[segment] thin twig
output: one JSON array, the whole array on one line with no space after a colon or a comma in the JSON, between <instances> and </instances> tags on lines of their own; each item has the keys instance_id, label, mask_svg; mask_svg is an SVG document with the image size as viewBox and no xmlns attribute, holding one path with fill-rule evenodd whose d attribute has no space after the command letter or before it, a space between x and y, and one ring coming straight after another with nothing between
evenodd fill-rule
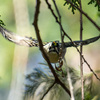
<instances>
[{"instance_id":1,"label":"thin twig","mask_svg":"<svg viewBox=\"0 0 100 100\"><path fill-rule=\"evenodd\" d=\"M42 97L41 100L43 100L43 99L51 89L55 84L57 82L54 82L48 89Z\"/></svg>"},{"instance_id":2,"label":"thin twig","mask_svg":"<svg viewBox=\"0 0 100 100\"><path fill-rule=\"evenodd\" d=\"M62 44L64 41L63 40L63 36L61 26L62 25L61 16L58 8L56 4L56 2L57 1L53 0L54 5L59 18L60 28L61 38Z\"/></svg>"},{"instance_id":3,"label":"thin twig","mask_svg":"<svg viewBox=\"0 0 100 100\"><path fill-rule=\"evenodd\" d=\"M100 26L99 26L92 20L93 19L89 17L84 11L73 4L70 0L65 0L68 2L79 11L92 23L100 32Z\"/></svg>"},{"instance_id":4,"label":"thin twig","mask_svg":"<svg viewBox=\"0 0 100 100\"><path fill-rule=\"evenodd\" d=\"M67 35L63 28L62 24L59 22L58 18L51 7L51 6L48 1L49 0L45 0L46 3L51 12L54 17L56 21L60 26L62 31L64 34L65 35L68 37L71 42L72 42L72 40L68 34Z\"/></svg>"},{"instance_id":5,"label":"thin twig","mask_svg":"<svg viewBox=\"0 0 100 100\"><path fill-rule=\"evenodd\" d=\"M42 42L39 31L38 24L38 20L40 8L40 0L37 0L36 4L36 8L34 18L34 22L33 23L36 33L37 38L39 43L39 47L43 55L43 56L47 62L50 69L55 79L55 81L58 85L59 83L63 88L69 95L70 97L70 92L68 88L60 81L56 73L55 72L54 68L53 67L50 62L48 57L44 51Z\"/></svg>"},{"instance_id":6,"label":"thin twig","mask_svg":"<svg viewBox=\"0 0 100 100\"><path fill-rule=\"evenodd\" d=\"M93 70L89 64L85 59L83 55L81 55L83 59L84 62L86 63L90 70L99 81L100 81L100 79L97 75Z\"/></svg>"},{"instance_id":7,"label":"thin twig","mask_svg":"<svg viewBox=\"0 0 100 100\"><path fill-rule=\"evenodd\" d=\"M59 23L60 23L61 40L62 40L62 50L63 50L64 46L63 44L64 44L64 40L63 39L65 39L63 38L64 35L62 33L61 25L63 24L61 23L61 16L58 7L57 7L55 0L53 0L54 5L56 9L56 12L57 12L59 19ZM75 98L74 98L74 91L73 91L73 86L72 86L71 76L70 77L69 68L66 67L67 68L67 74L68 74L68 82L69 82L70 92L71 92L71 100L75 100ZM65 62L65 64L66 64L66 61L64 57L64 62ZM66 66L66 65L65 65Z\"/></svg>"},{"instance_id":8,"label":"thin twig","mask_svg":"<svg viewBox=\"0 0 100 100\"><path fill-rule=\"evenodd\" d=\"M76 46L76 45L72 40L68 34L64 31L63 27L59 21L58 22L58 18L55 14L52 8L51 7L51 6L48 1L49 0L45 0L45 1L48 6L48 7L50 10L56 21L60 26L64 34L68 39L69 37L69 39L75 46L75 47L81 56L83 60L87 65L92 73L94 74L96 78L100 81L100 79L92 69L91 67L85 59L83 55L81 54L79 50ZM94 21L93 20L93 22L94 22Z\"/></svg>"},{"instance_id":9,"label":"thin twig","mask_svg":"<svg viewBox=\"0 0 100 100\"><path fill-rule=\"evenodd\" d=\"M84 100L84 84L83 71L83 64L82 55L81 57L82 53L83 49L82 51L82 45L80 45L80 54L81 52L80 59L80 69L81 83L81 92L82 100ZM83 24L82 13L80 13L80 41L82 41L82 38L83 36L82 37L83 33L82 35L83 29ZM81 0L79 1L80 3L80 8L82 11L82 5Z\"/></svg>"},{"instance_id":10,"label":"thin twig","mask_svg":"<svg viewBox=\"0 0 100 100\"><path fill-rule=\"evenodd\" d=\"M60 29L61 41L62 43L59 55L60 55L59 60L59 61L62 60L62 56L63 52L62 54L64 47L64 35L62 31L62 27L61 24L62 26L61 16L58 8L55 0L52 0L57 13L59 18L59 21L60 25L59 23Z\"/></svg>"}]
</instances>

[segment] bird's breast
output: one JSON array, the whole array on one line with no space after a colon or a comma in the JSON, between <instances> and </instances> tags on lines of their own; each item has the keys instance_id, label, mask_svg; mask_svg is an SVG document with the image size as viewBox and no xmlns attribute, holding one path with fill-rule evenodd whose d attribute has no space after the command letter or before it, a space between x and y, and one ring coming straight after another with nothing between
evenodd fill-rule
<instances>
[{"instance_id":1,"label":"bird's breast","mask_svg":"<svg viewBox=\"0 0 100 100\"><path fill-rule=\"evenodd\" d=\"M48 56L51 63L57 63L59 59L59 55L55 52L50 52L46 54L48 55L46 56Z\"/></svg>"}]
</instances>

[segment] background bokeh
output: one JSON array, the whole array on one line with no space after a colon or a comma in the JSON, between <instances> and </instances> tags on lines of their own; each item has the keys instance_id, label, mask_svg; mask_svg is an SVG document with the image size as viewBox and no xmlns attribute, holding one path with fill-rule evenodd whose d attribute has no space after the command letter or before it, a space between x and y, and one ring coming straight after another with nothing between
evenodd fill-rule
<instances>
[{"instance_id":1,"label":"background bokeh","mask_svg":"<svg viewBox=\"0 0 100 100\"><path fill-rule=\"evenodd\" d=\"M11 87L13 71L13 63L15 48L15 44L8 41L3 38L1 34L0 37L0 100L7 100L9 96L9 94ZM44 0L41 0L41 8L40 13L38 25L39 23L39 25L41 37L43 41L48 41L46 42L58 40L61 41L60 34L60 30L59 26L56 22L54 18L48 8ZM80 19L79 15L80 15L78 11L76 11L74 15L72 14L71 10L68 10L68 6L63 6L64 2L64 0L56 0L60 12L62 17L62 24L64 28L67 33L72 39L73 40L79 40L80 25L79 24ZM14 0L0 0L0 16L1 15L0 20L1 18L4 22L6 26L5 27L9 30L16 33L17 35L16 24L21 22L16 22L14 8ZM83 51L86 59L94 70L100 70L100 40L98 40L98 41L87 46L84 46ZM26 66L26 68L24 68L21 66L23 70L22 73L20 70L20 72L24 77L24 74L30 72L33 68L34 67L38 67L40 62L44 62L44 60L38 48L34 47L30 48L29 49L28 58ZM28 17L27 17L29 21L29 28L27 32L20 35L26 36L30 36L36 38L34 28L32 25L34 16L35 6L35 0L28 0L26 1L27 9ZM83 39L87 39L99 35L100 33L87 18L83 16ZM94 6L95 5L89 5L88 7L87 3L90 1L88 0L82 0L83 9L99 26L100 24L100 14ZM71 66L76 67L79 71L79 55L76 50L75 48L68 48L67 50L66 57L68 65ZM89 71L88 67L84 64L84 73L88 73ZM27 47L23 47L19 46L19 48L24 48L23 51L21 52L24 52L24 49L27 49ZM23 14L18 15L20 18L20 16L24 16L24 12ZM65 38L65 41L69 41L68 38ZM25 21L26 21L26 19L22 20ZM20 2L22 0L18 1ZM25 25L24 28L26 28ZM52 2L51 3L53 6Z\"/></svg>"}]
</instances>

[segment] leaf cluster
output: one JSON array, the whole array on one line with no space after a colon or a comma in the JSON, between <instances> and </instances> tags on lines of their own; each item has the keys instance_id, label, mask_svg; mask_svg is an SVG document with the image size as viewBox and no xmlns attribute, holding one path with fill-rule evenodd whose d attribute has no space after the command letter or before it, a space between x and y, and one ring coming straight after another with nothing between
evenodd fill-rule
<instances>
[{"instance_id":1,"label":"leaf cluster","mask_svg":"<svg viewBox=\"0 0 100 100\"><path fill-rule=\"evenodd\" d=\"M88 4L88 5L93 4L95 4L95 7L98 7L98 11L100 11L100 0L91 0Z\"/></svg>"},{"instance_id":2,"label":"leaf cluster","mask_svg":"<svg viewBox=\"0 0 100 100\"><path fill-rule=\"evenodd\" d=\"M66 4L69 5L68 9L72 9L72 13L75 14L75 9L76 11L75 5L77 7L79 8L80 2L80 0L67 0L69 1L65 0L64 7ZM98 7L98 11L100 11L100 0L90 0L88 4L88 5L93 4L95 4L95 7ZM72 5L68 2L70 1L73 5ZM74 4L75 6L73 6Z\"/></svg>"},{"instance_id":3,"label":"leaf cluster","mask_svg":"<svg viewBox=\"0 0 100 100\"><path fill-rule=\"evenodd\" d=\"M67 1L65 1L64 6L67 4L68 5L69 5L68 9L72 9L72 13L75 14L75 12L76 8L73 6ZM80 3L79 4L79 0L69 0L77 7L79 7Z\"/></svg>"}]
</instances>

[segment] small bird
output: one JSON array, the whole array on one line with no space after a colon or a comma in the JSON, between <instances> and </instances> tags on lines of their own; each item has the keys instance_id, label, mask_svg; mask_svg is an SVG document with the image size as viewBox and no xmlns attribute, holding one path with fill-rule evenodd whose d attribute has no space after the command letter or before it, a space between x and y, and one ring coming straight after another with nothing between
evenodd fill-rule
<instances>
[{"instance_id":1,"label":"small bird","mask_svg":"<svg viewBox=\"0 0 100 100\"><path fill-rule=\"evenodd\" d=\"M59 59L61 56L62 60L66 52L66 48L71 47L77 47L81 45L87 45L98 40L100 38L100 34L99 36L88 39L81 41L66 42L63 43L63 50L62 47L62 43L61 43L58 41L48 42L44 42L43 45L44 50L48 57L51 63L55 63L59 62ZM9 31L1 26L0 27L0 31L4 38L5 38L10 41L15 43L15 44L31 47L38 47L39 45L39 44L38 40L35 39L31 37L23 37Z\"/></svg>"}]
</instances>

